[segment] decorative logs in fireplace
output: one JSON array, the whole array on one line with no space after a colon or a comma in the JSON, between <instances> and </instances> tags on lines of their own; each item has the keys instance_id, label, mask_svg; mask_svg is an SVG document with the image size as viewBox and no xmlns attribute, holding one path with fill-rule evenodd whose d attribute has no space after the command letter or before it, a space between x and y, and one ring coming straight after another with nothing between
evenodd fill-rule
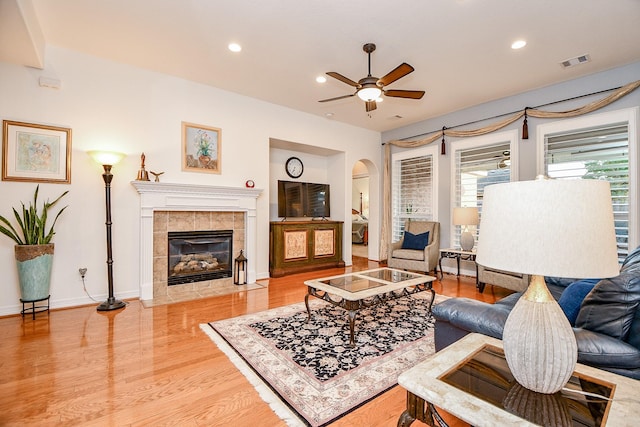
<instances>
[{"instance_id":1,"label":"decorative logs in fireplace","mask_svg":"<svg viewBox=\"0 0 640 427\"><path fill-rule=\"evenodd\" d=\"M210 230L208 231L174 232L168 232L169 251L168 256L168 285L173 285L232 277L232 257L233 230Z\"/></svg>"},{"instance_id":2,"label":"decorative logs in fireplace","mask_svg":"<svg viewBox=\"0 0 640 427\"><path fill-rule=\"evenodd\" d=\"M209 252L205 253L198 253L183 255L182 256L179 263L174 266L173 272L177 274L192 272L199 272L215 270L220 265L217 259Z\"/></svg>"}]
</instances>

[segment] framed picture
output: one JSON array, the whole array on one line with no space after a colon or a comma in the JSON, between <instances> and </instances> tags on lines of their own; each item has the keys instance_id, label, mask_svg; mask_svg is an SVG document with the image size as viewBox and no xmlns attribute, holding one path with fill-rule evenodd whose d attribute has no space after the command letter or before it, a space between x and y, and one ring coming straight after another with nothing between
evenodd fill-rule
<instances>
[{"instance_id":1,"label":"framed picture","mask_svg":"<svg viewBox=\"0 0 640 427\"><path fill-rule=\"evenodd\" d=\"M58 127L4 120L3 125L2 160L2 181L20 181L58 183L70 184L71 180L71 129Z\"/></svg>"},{"instance_id":2,"label":"framed picture","mask_svg":"<svg viewBox=\"0 0 640 427\"><path fill-rule=\"evenodd\" d=\"M221 174L221 129L186 122L182 122L182 146L183 170L188 171L206 172Z\"/></svg>"}]
</instances>

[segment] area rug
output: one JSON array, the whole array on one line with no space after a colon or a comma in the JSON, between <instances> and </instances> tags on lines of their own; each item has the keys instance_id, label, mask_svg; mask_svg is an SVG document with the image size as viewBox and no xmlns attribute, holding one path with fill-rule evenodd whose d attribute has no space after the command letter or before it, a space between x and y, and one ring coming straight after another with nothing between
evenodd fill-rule
<instances>
[{"instance_id":1,"label":"area rug","mask_svg":"<svg viewBox=\"0 0 640 427\"><path fill-rule=\"evenodd\" d=\"M325 426L341 417L396 385L399 374L434 353L433 332L434 321L427 309L430 292L423 292L357 312L355 327L356 348L349 347L348 315L346 311L319 300L311 298L311 319L307 324L307 312L303 303L201 325L202 329L230 359L247 378L278 416L292 426Z\"/></svg>"}]
</instances>

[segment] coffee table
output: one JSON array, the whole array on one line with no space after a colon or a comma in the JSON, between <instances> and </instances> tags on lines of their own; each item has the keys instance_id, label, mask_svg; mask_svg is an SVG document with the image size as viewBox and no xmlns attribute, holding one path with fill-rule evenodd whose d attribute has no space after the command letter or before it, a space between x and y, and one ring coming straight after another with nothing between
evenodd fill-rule
<instances>
[{"instance_id":1,"label":"coffee table","mask_svg":"<svg viewBox=\"0 0 640 427\"><path fill-rule=\"evenodd\" d=\"M354 328L356 312L361 309L371 307L395 299L427 290L431 292L428 309L430 312L435 296L435 292L432 288L432 282L437 278L430 276L388 268L374 269L310 280L303 282L309 288L305 300L308 317L307 321L311 320L311 311L309 305L309 297L313 296L328 302L333 305L345 309L349 314L350 342L351 347L355 347Z\"/></svg>"},{"instance_id":2,"label":"coffee table","mask_svg":"<svg viewBox=\"0 0 640 427\"><path fill-rule=\"evenodd\" d=\"M409 427L416 419L432 426L446 427L446 423L437 412L436 406L477 427L510 425L525 426L545 425L564 426L635 426L640 415L640 398L637 393L639 381L578 363L571 379L562 391L552 395L536 393L525 389L514 380L505 361L502 349L502 341L480 334L469 334L401 374L398 379L398 384L407 390L407 408L398 420L397 427Z\"/></svg>"}]
</instances>

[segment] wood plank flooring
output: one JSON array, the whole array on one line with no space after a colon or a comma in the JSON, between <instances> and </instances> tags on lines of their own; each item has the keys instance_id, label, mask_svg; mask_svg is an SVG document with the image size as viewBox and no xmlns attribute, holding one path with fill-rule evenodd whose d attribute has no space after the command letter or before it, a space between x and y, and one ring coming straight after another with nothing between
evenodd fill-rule
<instances>
[{"instance_id":1,"label":"wood plank flooring","mask_svg":"<svg viewBox=\"0 0 640 427\"><path fill-rule=\"evenodd\" d=\"M63 425L108 426L178 425L185 426L286 426L261 399L254 389L200 329L199 324L303 301L306 290L303 281L312 278L378 267L378 263L354 257L354 266L346 269L331 269L270 279L268 288L145 309L138 300L131 300L125 309L112 312L97 312L94 305L53 311L49 315L39 314L37 318L14 316L0 318L0 426L59 426ZM396 387L338 421L331 426L394 426L405 405L405 390ZM509 291L488 285L483 295L476 292L474 278L445 275L444 280L433 282L437 294L468 297L490 302L507 295ZM449 417L452 426L467 425Z\"/></svg>"}]
</instances>

